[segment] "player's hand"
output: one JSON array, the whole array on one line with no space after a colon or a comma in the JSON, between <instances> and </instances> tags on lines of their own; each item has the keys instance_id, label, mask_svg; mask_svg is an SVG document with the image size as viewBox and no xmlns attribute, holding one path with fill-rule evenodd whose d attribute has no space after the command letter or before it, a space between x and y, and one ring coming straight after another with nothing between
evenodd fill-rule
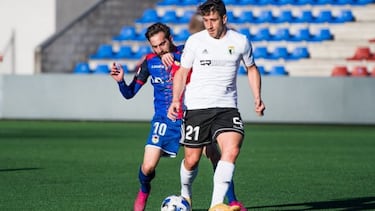
<instances>
[{"instance_id":1,"label":"player's hand","mask_svg":"<svg viewBox=\"0 0 375 211\"><path fill-rule=\"evenodd\" d=\"M110 74L114 80L116 80L118 82L122 81L124 76L124 72L122 66L120 64L113 62L112 66L111 67Z\"/></svg>"},{"instance_id":2,"label":"player's hand","mask_svg":"<svg viewBox=\"0 0 375 211\"><path fill-rule=\"evenodd\" d=\"M255 112L259 115L257 116L262 116L264 115L265 105L261 99L260 98L256 98L258 99L255 99Z\"/></svg>"},{"instance_id":3,"label":"player's hand","mask_svg":"<svg viewBox=\"0 0 375 211\"><path fill-rule=\"evenodd\" d=\"M167 69L173 65L174 61L174 57L172 53L166 53L162 55L161 54L161 58L162 62L166 69Z\"/></svg>"},{"instance_id":4,"label":"player's hand","mask_svg":"<svg viewBox=\"0 0 375 211\"><path fill-rule=\"evenodd\" d=\"M178 115L180 108L180 102L176 101L177 102L172 102L168 110L168 115L167 113L168 118L174 121L175 121Z\"/></svg>"}]
</instances>

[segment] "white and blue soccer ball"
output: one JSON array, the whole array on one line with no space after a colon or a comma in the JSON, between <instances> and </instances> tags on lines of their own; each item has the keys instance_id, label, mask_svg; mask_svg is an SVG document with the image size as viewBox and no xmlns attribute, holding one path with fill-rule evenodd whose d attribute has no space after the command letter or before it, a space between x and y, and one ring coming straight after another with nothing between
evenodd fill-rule
<instances>
[{"instance_id":1,"label":"white and blue soccer ball","mask_svg":"<svg viewBox=\"0 0 375 211\"><path fill-rule=\"evenodd\" d=\"M189 202L184 198L185 197L175 195L171 195L171 196L166 197L163 201L161 205L161 211L190 211L191 209Z\"/></svg>"}]
</instances>

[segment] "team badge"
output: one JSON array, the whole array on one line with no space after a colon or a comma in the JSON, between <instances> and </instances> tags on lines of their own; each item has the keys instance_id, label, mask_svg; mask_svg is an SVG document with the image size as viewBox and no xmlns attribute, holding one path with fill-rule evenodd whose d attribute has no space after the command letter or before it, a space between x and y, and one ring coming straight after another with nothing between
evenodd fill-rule
<instances>
[{"instance_id":1,"label":"team badge","mask_svg":"<svg viewBox=\"0 0 375 211\"><path fill-rule=\"evenodd\" d=\"M152 138L152 142L155 144L159 142L159 136L157 135L153 135Z\"/></svg>"},{"instance_id":2,"label":"team badge","mask_svg":"<svg viewBox=\"0 0 375 211\"><path fill-rule=\"evenodd\" d=\"M234 46L229 46L228 49L228 51L230 55L234 54Z\"/></svg>"}]
</instances>

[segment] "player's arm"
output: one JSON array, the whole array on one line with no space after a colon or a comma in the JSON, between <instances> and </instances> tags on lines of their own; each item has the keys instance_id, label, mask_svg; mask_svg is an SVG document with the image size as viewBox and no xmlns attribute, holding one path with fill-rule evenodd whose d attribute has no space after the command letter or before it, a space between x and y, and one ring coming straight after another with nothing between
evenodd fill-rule
<instances>
[{"instance_id":1,"label":"player's arm","mask_svg":"<svg viewBox=\"0 0 375 211\"><path fill-rule=\"evenodd\" d=\"M168 110L168 118L175 120L179 113L181 108L181 98L183 94L190 69L191 68L186 68L181 66L175 74L173 80L173 91L172 89L173 95L172 102Z\"/></svg>"},{"instance_id":2,"label":"player's arm","mask_svg":"<svg viewBox=\"0 0 375 211\"><path fill-rule=\"evenodd\" d=\"M119 86L119 89L124 98L129 99L135 96L136 94L144 84L147 79L148 75L148 71L143 71L143 73L139 74L142 70L145 65L147 66L146 61L144 61L141 66L139 71L135 76L132 81L129 85L127 85L124 79L124 72L121 66L122 65L117 65L114 62L111 68L111 75L117 82ZM146 78L144 79L146 80L141 80L142 77Z\"/></svg>"},{"instance_id":3,"label":"player's arm","mask_svg":"<svg viewBox=\"0 0 375 211\"><path fill-rule=\"evenodd\" d=\"M261 95L261 78L258 70L255 64L252 65L247 67L247 73L248 79L252 93L254 97L255 109L256 113L260 116L263 116L263 113L265 109L265 106L262 100Z\"/></svg>"}]
</instances>

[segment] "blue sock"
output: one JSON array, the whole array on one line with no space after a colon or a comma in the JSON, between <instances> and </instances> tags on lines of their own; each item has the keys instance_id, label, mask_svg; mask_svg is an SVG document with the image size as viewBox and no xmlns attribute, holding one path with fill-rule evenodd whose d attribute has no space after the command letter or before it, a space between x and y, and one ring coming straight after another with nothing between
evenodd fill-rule
<instances>
[{"instance_id":1,"label":"blue sock","mask_svg":"<svg viewBox=\"0 0 375 211\"><path fill-rule=\"evenodd\" d=\"M228 188L228 190L226 194L226 195L228 199L228 203L231 203L233 201L237 201L237 200L234 189L234 185L233 180L232 180Z\"/></svg>"},{"instance_id":2,"label":"blue sock","mask_svg":"<svg viewBox=\"0 0 375 211\"><path fill-rule=\"evenodd\" d=\"M149 193L151 189L151 182L152 180L155 176L155 171L150 174L151 175L145 175L142 171L140 166L139 171L139 180L141 184L141 188L142 192L147 193Z\"/></svg>"}]
</instances>

